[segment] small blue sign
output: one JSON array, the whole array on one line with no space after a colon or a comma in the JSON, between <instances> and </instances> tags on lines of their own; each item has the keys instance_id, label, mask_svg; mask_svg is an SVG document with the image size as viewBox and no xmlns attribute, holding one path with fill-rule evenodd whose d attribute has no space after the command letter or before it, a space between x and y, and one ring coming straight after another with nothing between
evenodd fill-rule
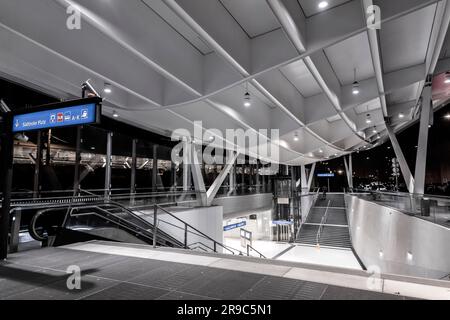
<instances>
[{"instance_id":1,"label":"small blue sign","mask_svg":"<svg viewBox=\"0 0 450 320\"><path fill-rule=\"evenodd\" d=\"M97 121L97 103L91 103L90 104L86 104L38 112L17 115L13 117L13 132L20 132L56 128L60 127L82 125L94 123Z\"/></svg>"},{"instance_id":2,"label":"small blue sign","mask_svg":"<svg viewBox=\"0 0 450 320\"><path fill-rule=\"evenodd\" d=\"M321 174L317 174L317 177L325 177L329 178L331 177L335 177L335 174L333 173L323 173Z\"/></svg>"},{"instance_id":3,"label":"small blue sign","mask_svg":"<svg viewBox=\"0 0 450 320\"><path fill-rule=\"evenodd\" d=\"M295 224L291 221L281 220L276 220L271 222L273 223L271 224L278 225L291 225Z\"/></svg>"},{"instance_id":4,"label":"small blue sign","mask_svg":"<svg viewBox=\"0 0 450 320\"><path fill-rule=\"evenodd\" d=\"M246 226L246 221L242 221L242 222L230 225L224 226L223 230L226 231L228 231L239 228Z\"/></svg>"}]
</instances>

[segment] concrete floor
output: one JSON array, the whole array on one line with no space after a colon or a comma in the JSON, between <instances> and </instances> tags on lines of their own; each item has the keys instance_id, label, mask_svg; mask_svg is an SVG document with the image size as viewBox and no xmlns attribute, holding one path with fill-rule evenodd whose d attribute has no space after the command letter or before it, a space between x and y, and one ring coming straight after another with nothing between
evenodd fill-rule
<instances>
[{"instance_id":1,"label":"concrete floor","mask_svg":"<svg viewBox=\"0 0 450 320\"><path fill-rule=\"evenodd\" d=\"M187 299L229 299L233 300L300 299L314 300L323 299L404 299L404 297L362 290L341 287L320 283L291 279L279 276L288 272L281 266L262 266L258 270L248 269L249 262L225 262L222 256L208 255L184 254L175 252L155 251L133 245L105 243L82 244L78 247L40 249L11 255L7 262L0 263L0 299L26 300L62 300L89 299L93 300L114 299L122 300ZM79 266L82 271L82 278L81 290L68 290L66 283L69 275L66 271L69 266ZM244 271L230 270L234 268Z\"/></svg>"}]
</instances>

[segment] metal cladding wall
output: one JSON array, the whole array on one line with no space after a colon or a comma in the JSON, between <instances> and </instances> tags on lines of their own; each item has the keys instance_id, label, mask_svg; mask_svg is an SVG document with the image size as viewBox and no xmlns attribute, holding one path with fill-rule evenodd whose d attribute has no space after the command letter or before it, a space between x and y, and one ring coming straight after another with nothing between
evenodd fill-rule
<instances>
[{"instance_id":1,"label":"metal cladding wall","mask_svg":"<svg viewBox=\"0 0 450 320\"><path fill-rule=\"evenodd\" d=\"M218 206L223 206L223 213L225 218L230 218L234 217L241 216L254 212L262 210L266 210L272 208L273 194L269 193L261 193L263 194L246 195L242 196L238 196L220 197L213 200L213 205Z\"/></svg>"},{"instance_id":2,"label":"metal cladding wall","mask_svg":"<svg viewBox=\"0 0 450 320\"><path fill-rule=\"evenodd\" d=\"M403 213L391 208L384 207L378 204L364 200L352 195L346 195L347 212L353 246L356 252L367 268L372 271L392 274L396 274L437 279L442 279L450 274L450 229Z\"/></svg>"}]
</instances>

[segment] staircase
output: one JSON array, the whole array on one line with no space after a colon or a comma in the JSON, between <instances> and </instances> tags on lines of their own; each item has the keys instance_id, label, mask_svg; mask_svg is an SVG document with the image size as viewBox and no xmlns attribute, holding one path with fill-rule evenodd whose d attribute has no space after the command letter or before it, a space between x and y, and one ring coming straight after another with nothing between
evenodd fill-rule
<instances>
[{"instance_id":1,"label":"staircase","mask_svg":"<svg viewBox=\"0 0 450 320\"><path fill-rule=\"evenodd\" d=\"M308 245L317 245L331 247L351 249L352 247L348 226L348 222L344 204L344 195L334 195L327 195L327 199L318 199L311 211L306 221L302 226L297 235L296 243Z\"/></svg>"}]
</instances>

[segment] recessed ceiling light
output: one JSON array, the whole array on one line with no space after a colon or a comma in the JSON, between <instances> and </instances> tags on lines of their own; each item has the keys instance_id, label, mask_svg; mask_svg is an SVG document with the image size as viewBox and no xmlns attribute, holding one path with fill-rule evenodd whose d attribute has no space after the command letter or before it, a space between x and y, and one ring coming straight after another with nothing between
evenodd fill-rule
<instances>
[{"instance_id":1,"label":"recessed ceiling light","mask_svg":"<svg viewBox=\"0 0 450 320\"><path fill-rule=\"evenodd\" d=\"M298 133L295 133L294 137L294 141L297 142L299 141Z\"/></svg>"},{"instance_id":2,"label":"recessed ceiling light","mask_svg":"<svg viewBox=\"0 0 450 320\"><path fill-rule=\"evenodd\" d=\"M366 119L366 123L368 124L372 123L371 116L370 114L367 114Z\"/></svg>"},{"instance_id":3,"label":"recessed ceiling light","mask_svg":"<svg viewBox=\"0 0 450 320\"><path fill-rule=\"evenodd\" d=\"M324 8L328 7L329 3L326 1L322 1L318 4L318 8L320 9L324 9Z\"/></svg>"},{"instance_id":4,"label":"recessed ceiling light","mask_svg":"<svg viewBox=\"0 0 450 320\"><path fill-rule=\"evenodd\" d=\"M117 112L115 111L113 111L113 116L114 118L118 118L119 116Z\"/></svg>"},{"instance_id":5,"label":"recessed ceiling light","mask_svg":"<svg viewBox=\"0 0 450 320\"><path fill-rule=\"evenodd\" d=\"M107 83L106 83L104 85L104 92L108 94L112 93L112 89L111 84Z\"/></svg>"}]
</instances>

